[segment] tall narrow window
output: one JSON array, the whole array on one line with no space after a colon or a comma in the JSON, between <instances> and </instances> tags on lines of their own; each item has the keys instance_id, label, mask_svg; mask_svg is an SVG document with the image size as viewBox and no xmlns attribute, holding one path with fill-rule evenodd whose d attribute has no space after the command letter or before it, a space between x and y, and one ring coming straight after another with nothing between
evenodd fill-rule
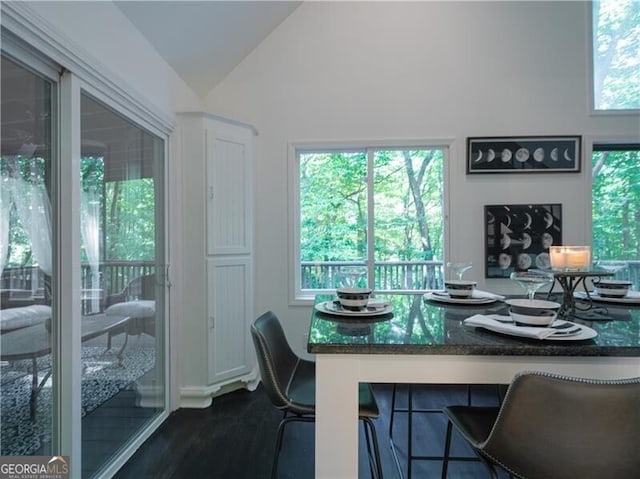
<instances>
[{"instance_id":1,"label":"tall narrow window","mask_svg":"<svg viewBox=\"0 0 640 479\"><path fill-rule=\"evenodd\" d=\"M593 85L594 105L596 110L640 110L640 3L636 0L599 0L592 2L593 34Z\"/></svg>"},{"instance_id":2,"label":"tall narrow window","mask_svg":"<svg viewBox=\"0 0 640 479\"><path fill-rule=\"evenodd\" d=\"M400 148L391 149L369 148L360 149L322 150L299 149L296 153L298 208L299 262L297 266L297 296L308 296L319 290L333 289L342 286L367 286L380 290L413 290L439 286L442 278L443 238L443 174L444 148Z\"/></svg>"},{"instance_id":3,"label":"tall narrow window","mask_svg":"<svg viewBox=\"0 0 640 479\"><path fill-rule=\"evenodd\" d=\"M640 287L640 188L640 144L598 144L593 146L592 171L592 222L593 236L592 240L594 259L599 265L612 270L622 279L631 279L636 290Z\"/></svg>"}]
</instances>

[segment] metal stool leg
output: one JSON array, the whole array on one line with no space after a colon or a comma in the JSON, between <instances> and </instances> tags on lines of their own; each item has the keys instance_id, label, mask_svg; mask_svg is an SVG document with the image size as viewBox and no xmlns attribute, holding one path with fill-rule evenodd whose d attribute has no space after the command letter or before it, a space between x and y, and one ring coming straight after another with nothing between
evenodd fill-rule
<instances>
[{"instance_id":1,"label":"metal stool leg","mask_svg":"<svg viewBox=\"0 0 640 479\"><path fill-rule=\"evenodd\" d=\"M446 479L447 477L448 464L450 452L451 439L452 429L452 423L449 421L447 421L447 427L446 432L444 453L443 457L442 468L441 479Z\"/></svg>"},{"instance_id":2,"label":"metal stool leg","mask_svg":"<svg viewBox=\"0 0 640 479\"><path fill-rule=\"evenodd\" d=\"M382 479L383 477L382 465L381 464L379 447L374 422L369 418L362 418L364 427L371 472L373 478ZM373 447L373 451L371 451L371 447ZM373 458L373 464L371 463Z\"/></svg>"}]
</instances>

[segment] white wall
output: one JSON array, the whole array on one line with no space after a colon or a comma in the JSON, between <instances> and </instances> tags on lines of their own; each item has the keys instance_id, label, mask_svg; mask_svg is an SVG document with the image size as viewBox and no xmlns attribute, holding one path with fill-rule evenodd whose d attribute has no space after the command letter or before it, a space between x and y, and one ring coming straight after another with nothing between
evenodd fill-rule
<instances>
[{"instance_id":1,"label":"white wall","mask_svg":"<svg viewBox=\"0 0 640 479\"><path fill-rule=\"evenodd\" d=\"M60 33L67 36L76 48L81 48L107 69L111 77L132 92L137 92L138 97L144 98L167 116L174 117L177 111L203 108L201 102L197 96L151 46L132 24L111 1L77 1L71 2L45 1L27 3L34 12L42 17Z\"/></svg>"},{"instance_id":2,"label":"white wall","mask_svg":"<svg viewBox=\"0 0 640 479\"><path fill-rule=\"evenodd\" d=\"M563 203L564 243L589 244L589 166L578 174L506 175L465 175L465 141L468 136L495 136L567 134L640 137L639 116L593 116L589 114L588 84L588 5L580 2L410 2L305 2L233 71L205 100L209 111L251 123L259 130L256 151L256 315L270 308L281 317L294 348L300 353L312 308L289 305L288 274L291 246L287 232L287 143L298 140L356 140L454 138L449 189L451 202L449 257L471 260L476 264L472 274L485 289L500 290L511 286L508 280L484 280L483 211L484 204L535 203Z\"/></svg>"}]
</instances>

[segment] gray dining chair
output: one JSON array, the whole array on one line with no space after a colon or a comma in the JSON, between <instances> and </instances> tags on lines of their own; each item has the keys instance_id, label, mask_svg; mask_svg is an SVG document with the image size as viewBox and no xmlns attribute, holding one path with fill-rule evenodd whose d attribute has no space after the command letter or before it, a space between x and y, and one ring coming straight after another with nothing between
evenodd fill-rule
<instances>
[{"instance_id":1,"label":"gray dining chair","mask_svg":"<svg viewBox=\"0 0 640 479\"><path fill-rule=\"evenodd\" d=\"M444 411L449 420L447 428L442 474L443 479L447 478L452 429L453 425L488 467L492 478L498 479L498 466L517 478L538 479L583 479L596 478L637 479L640 473L640 378L613 380L584 379L540 372L524 372L515 376L500 407L448 406Z\"/></svg>"},{"instance_id":2,"label":"gray dining chair","mask_svg":"<svg viewBox=\"0 0 640 479\"><path fill-rule=\"evenodd\" d=\"M256 319L250 328L257 356L258 364L264 389L273 405L285 414L279 424L272 466L271 477L275 478L277 474L278 460L283 441L285 427L292 421L315 422L315 362L302 359L292 351L288 343L280 322L274 312L268 311ZM379 478L383 476L378 443L374 424L372 420L379 417L379 409L371 387L367 384L360 384L359 393L359 417L363 424L372 478Z\"/></svg>"}]
</instances>

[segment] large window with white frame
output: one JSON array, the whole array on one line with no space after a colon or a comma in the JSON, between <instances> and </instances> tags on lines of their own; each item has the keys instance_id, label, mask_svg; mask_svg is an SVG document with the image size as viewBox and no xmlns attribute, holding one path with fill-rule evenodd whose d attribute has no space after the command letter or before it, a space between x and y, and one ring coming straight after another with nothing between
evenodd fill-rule
<instances>
[{"instance_id":1,"label":"large window with white frame","mask_svg":"<svg viewBox=\"0 0 640 479\"><path fill-rule=\"evenodd\" d=\"M593 102L595 111L640 111L640 2L636 0L598 0L592 2Z\"/></svg>"},{"instance_id":2,"label":"large window with white frame","mask_svg":"<svg viewBox=\"0 0 640 479\"><path fill-rule=\"evenodd\" d=\"M447 146L437 145L338 148L303 146L292 147L292 177L295 182L293 233L296 242L295 277L296 298L303 298L342 286L368 286L378 291L411 290L439 287L442 281L442 263L444 247L444 171Z\"/></svg>"}]
</instances>

